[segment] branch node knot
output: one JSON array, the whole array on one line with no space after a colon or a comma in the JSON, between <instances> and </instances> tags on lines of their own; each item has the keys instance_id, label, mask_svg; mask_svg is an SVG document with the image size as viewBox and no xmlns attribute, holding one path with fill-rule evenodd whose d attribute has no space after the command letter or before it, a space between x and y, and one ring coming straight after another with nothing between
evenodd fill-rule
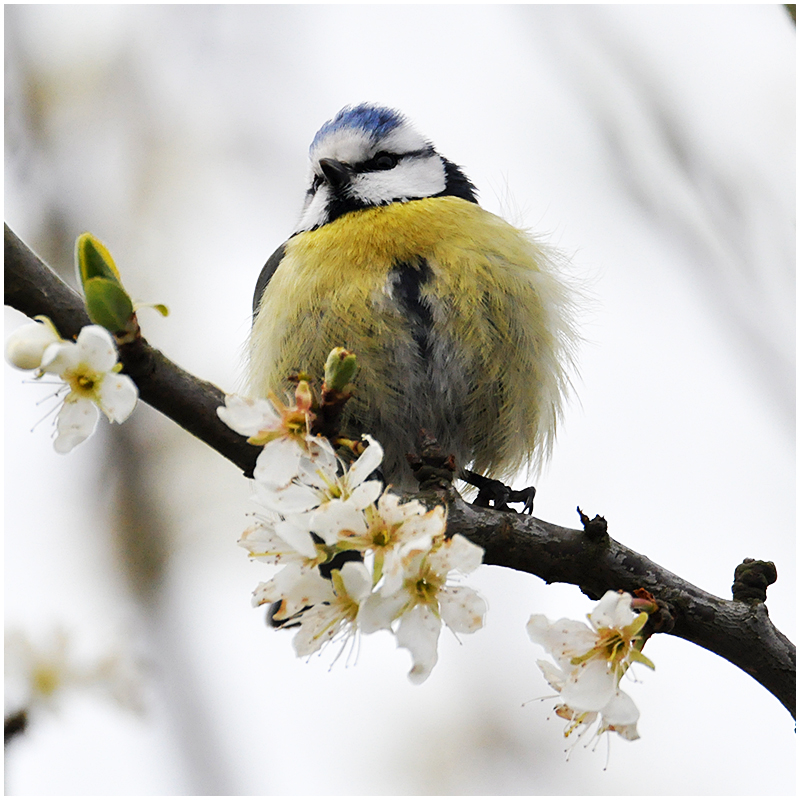
<instances>
[{"instance_id":1,"label":"branch node knot","mask_svg":"<svg viewBox=\"0 0 800 800\"><path fill-rule=\"evenodd\" d=\"M752 604L765 603L767 587L777 581L777 569L773 562L756 560L746 557L741 564L736 567L732 587L733 600Z\"/></svg>"},{"instance_id":2,"label":"branch node knot","mask_svg":"<svg viewBox=\"0 0 800 800\"><path fill-rule=\"evenodd\" d=\"M675 619L668 604L657 598L651 593L643 588L639 588L632 593L640 601L645 601L653 605L656 610L649 610L645 608L634 610L646 610L648 614L648 620L643 634L648 638L655 633L668 633L673 630L675 623Z\"/></svg>"},{"instance_id":3,"label":"branch node knot","mask_svg":"<svg viewBox=\"0 0 800 800\"><path fill-rule=\"evenodd\" d=\"M417 445L417 452L406 454L407 460L422 491L429 489L447 489L451 486L456 470L455 457L451 454L446 454L433 435L428 431L421 429L418 434Z\"/></svg>"},{"instance_id":4,"label":"branch node knot","mask_svg":"<svg viewBox=\"0 0 800 800\"><path fill-rule=\"evenodd\" d=\"M577 509L585 535L592 541L597 543L608 536L607 523L604 517L597 515L592 519L585 515L579 507Z\"/></svg>"}]
</instances>

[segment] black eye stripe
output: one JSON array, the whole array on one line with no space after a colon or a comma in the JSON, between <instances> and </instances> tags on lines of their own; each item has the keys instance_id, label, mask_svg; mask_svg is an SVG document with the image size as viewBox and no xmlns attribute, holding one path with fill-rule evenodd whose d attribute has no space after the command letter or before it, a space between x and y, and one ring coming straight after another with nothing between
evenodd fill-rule
<instances>
[{"instance_id":1,"label":"black eye stripe","mask_svg":"<svg viewBox=\"0 0 800 800\"><path fill-rule=\"evenodd\" d=\"M353 165L354 171L358 173L377 172L391 169L402 161L411 158L431 155L434 151L431 147L417 150L400 153L391 153L384 151L377 152L373 157L366 161ZM388 159L384 165L381 162Z\"/></svg>"},{"instance_id":2,"label":"black eye stripe","mask_svg":"<svg viewBox=\"0 0 800 800\"><path fill-rule=\"evenodd\" d=\"M371 158L367 160L354 165L354 170L359 173L374 171L382 171L392 169L400 161L403 156L398 154L380 151Z\"/></svg>"}]
</instances>

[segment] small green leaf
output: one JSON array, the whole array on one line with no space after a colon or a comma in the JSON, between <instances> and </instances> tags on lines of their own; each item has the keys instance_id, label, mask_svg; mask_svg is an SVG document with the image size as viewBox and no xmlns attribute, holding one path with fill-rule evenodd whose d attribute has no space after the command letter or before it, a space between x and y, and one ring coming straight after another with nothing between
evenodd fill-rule
<instances>
[{"instance_id":1,"label":"small green leaf","mask_svg":"<svg viewBox=\"0 0 800 800\"><path fill-rule=\"evenodd\" d=\"M88 280L99 277L107 279L121 286L120 274L107 248L90 233L85 233L78 237L76 249L78 272L81 284L84 288Z\"/></svg>"},{"instance_id":2,"label":"small green leaf","mask_svg":"<svg viewBox=\"0 0 800 800\"><path fill-rule=\"evenodd\" d=\"M152 309L156 311L164 317L167 317L170 313L168 308L165 304L139 303L135 303L134 306L134 311L138 312L141 309L147 308Z\"/></svg>"},{"instance_id":3,"label":"small green leaf","mask_svg":"<svg viewBox=\"0 0 800 800\"><path fill-rule=\"evenodd\" d=\"M134 312L132 301L123 288L116 282L104 277L94 277L87 280L84 284L87 311L91 320L105 328L113 334L123 331Z\"/></svg>"}]
</instances>

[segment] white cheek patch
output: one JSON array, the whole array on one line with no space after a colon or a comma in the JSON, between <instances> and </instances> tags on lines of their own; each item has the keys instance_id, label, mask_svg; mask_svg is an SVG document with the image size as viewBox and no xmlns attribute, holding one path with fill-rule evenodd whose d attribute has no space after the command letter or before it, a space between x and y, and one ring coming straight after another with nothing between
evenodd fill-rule
<instances>
[{"instance_id":1,"label":"white cheek patch","mask_svg":"<svg viewBox=\"0 0 800 800\"><path fill-rule=\"evenodd\" d=\"M446 183L444 167L440 158L436 155L412 158L401 162L391 170L363 173L354 178L350 191L351 196L367 204L374 205L386 204L392 201L426 197L438 194L445 189Z\"/></svg>"},{"instance_id":2,"label":"white cheek patch","mask_svg":"<svg viewBox=\"0 0 800 800\"><path fill-rule=\"evenodd\" d=\"M295 233L312 229L321 226L329 221L328 206L330 199L330 188L323 183L316 192L307 200L302 212L301 217L296 228Z\"/></svg>"}]
</instances>

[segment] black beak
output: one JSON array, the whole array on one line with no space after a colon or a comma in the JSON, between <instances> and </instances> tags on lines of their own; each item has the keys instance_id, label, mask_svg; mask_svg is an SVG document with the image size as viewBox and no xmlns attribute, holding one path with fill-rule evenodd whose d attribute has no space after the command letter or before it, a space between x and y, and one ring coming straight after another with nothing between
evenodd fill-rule
<instances>
[{"instance_id":1,"label":"black beak","mask_svg":"<svg viewBox=\"0 0 800 800\"><path fill-rule=\"evenodd\" d=\"M353 172L350 166L342 162L332 159L324 158L319 161L320 167L325 178L330 185L336 190L340 189L350 182Z\"/></svg>"}]
</instances>

